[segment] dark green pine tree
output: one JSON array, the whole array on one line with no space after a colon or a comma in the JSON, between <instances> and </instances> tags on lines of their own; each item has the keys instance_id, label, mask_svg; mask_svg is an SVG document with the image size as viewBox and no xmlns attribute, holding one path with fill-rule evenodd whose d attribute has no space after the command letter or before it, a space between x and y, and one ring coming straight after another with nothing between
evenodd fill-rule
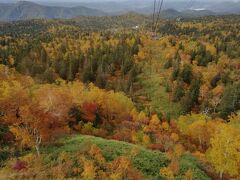
<instances>
[{"instance_id":1,"label":"dark green pine tree","mask_svg":"<svg viewBox=\"0 0 240 180\"><path fill-rule=\"evenodd\" d=\"M67 80L69 81L73 81L75 77L74 70L74 66L73 61L69 61L68 64L69 64L68 67L68 73Z\"/></svg>"},{"instance_id":2,"label":"dark green pine tree","mask_svg":"<svg viewBox=\"0 0 240 180\"><path fill-rule=\"evenodd\" d=\"M184 82L188 84L190 84L192 79L192 75L193 77L192 73L192 69L190 65L184 65L183 69L181 73L181 76Z\"/></svg>"},{"instance_id":3,"label":"dark green pine tree","mask_svg":"<svg viewBox=\"0 0 240 180\"><path fill-rule=\"evenodd\" d=\"M48 61L47 53L46 52L44 48L42 47L40 55L41 62L45 65L47 65Z\"/></svg>"},{"instance_id":4,"label":"dark green pine tree","mask_svg":"<svg viewBox=\"0 0 240 180\"><path fill-rule=\"evenodd\" d=\"M192 80L189 92L189 96L192 102L197 104L198 102L198 100L200 92L200 86L201 84L200 79L196 79Z\"/></svg>"},{"instance_id":5,"label":"dark green pine tree","mask_svg":"<svg viewBox=\"0 0 240 180\"><path fill-rule=\"evenodd\" d=\"M181 79L178 79L177 81L177 85L174 92L173 93L173 102L176 102L181 100L181 99L185 94L184 89L184 85Z\"/></svg>"},{"instance_id":6,"label":"dark green pine tree","mask_svg":"<svg viewBox=\"0 0 240 180\"><path fill-rule=\"evenodd\" d=\"M234 112L235 112L240 109L240 84L234 84L229 86L224 90L223 95L219 108L220 113L222 117L227 118L227 116Z\"/></svg>"}]
</instances>

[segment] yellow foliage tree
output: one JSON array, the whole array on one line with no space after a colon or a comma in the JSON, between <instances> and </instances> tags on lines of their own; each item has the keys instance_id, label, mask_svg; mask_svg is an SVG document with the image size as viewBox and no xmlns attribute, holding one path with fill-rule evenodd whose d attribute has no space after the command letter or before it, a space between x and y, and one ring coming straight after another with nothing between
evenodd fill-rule
<instances>
[{"instance_id":1,"label":"yellow foliage tree","mask_svg":"<svg viewBox=\"0 0 240 180\"><path fill-rule=\"evenodd\" d=\"M171 136L170 136L173 141L176 142L179 140L179 135L175 133L172 133Z\"/></svg>"},{"instance_id":2,"label":"yellow foliage tree","mask_svg":"<svg viewBox=\"0 0 240 180\"><path fill-rule=\"evenodd\" d=\"M23 147L30 147L34 146L34 141L33 137L29 134L28 130L24 129L21 128L16 126L17 127L11 126L10 128L10 132L12 132L12 133L15 137L17 142L20 142L20 146Z\"/></svg>"},{"instance_id":3,"label":"yellow foliage tree","mask_svg":"<svg viewBox=\"0 0 240 180\"><path fill-rule=\"evenodd\" d=\"M169 180L174 180L174 175L171 169L167 167L160 169L160 176L161 176Z\"/></svg>"},{"instance_id":4,"label":"yellow foliage tree","mask_svg":"<svg viewBox=\"0 0 240 180\"><path fill-rule=\"evenodd\" d=\"M207 116L200 114L195 114L193 113L188 115L182 116L180 116L177 122L178 127L181 132L181 133L186 134L188 133L189 126L195 122L195 121L200 120L204 120L208 118Z\"/></svg>"},{"instance_id":5,"label":"yellow foliage tree","mask_svg":"<svg viewBox=\"0 0 240 180\"><path fill-rule=\"evenodd\" d=\"M150 121L150 125L154 127L159 128L160 124L160 121L157 115L153 115Z\"/></svg>"},{"instance_id":6,"label":"yellow foliage tree","mask_svg":"<svg viewBox=\"0 0 240 180\"><path fill-rule=\"evenodd\" d=\"M148 135L144 134L143 137L143 145L147 147L150 143L151 141L150 137Z\"/></svg>"},{"instance_id":7,"label":"yellow foliage tree","mask_svg":"<svg viewBox=\"0 0 240 180\"><path fill-rule=\"evenodd\" d=\"M163 122L161 127L163 127L161 128L165 131L168 131L169 129L169 124L167 122Z\"/></svg>"},{"instance_id":8,"label":"yellow foliage tree","mask_svg":"<svg viewBox=\"0 0 240 180\"><path fill-rule=\"evenodd\" d=\"M197 140L201 146L202 144L206 138L207 135L205 131L206 127L206 119L200 119L196 121L190 125L188 129L188 133L192 138Z\"/></svg>"},{"instance_id":9,"label":"yellow foliage tree","mask_svg":"<svg viewBox=\"0 0 240 180\"><path fill-rule=\"evenodd\" d=\"M184 179L185 180L193 180L193 175L192 170L189 169L185 174Z\"/></svg>"},{"instance_id":10,"label":"yellow foliage tree","mask_svg":"<svg viewBox=\"0 0 240 180\"><path fill-rule=\"evenodd\" d=\"M90 150L89 153L89 154L95 158L96 158L97 161L103 163L105 163L105 160L103 156L102 157L101 149L96 146L97 145L92 145Z\"/></svg>"},{"instance_id":11,"label":"yellow foliage tree","mask_svg":"<svg viewBox=\"0 0 240 180\"><path fill-rule=\"evenodd\" d=\"M223 123L216 132L214 136L211 140L210 142L211 146L207 152L207 157L208 161L212 164L218 173L219 173L220 179L222 179L224 173L227 173L232 176L236 176L240 174L238 170L240 162L240 153L239 149L240 145L240 131L228 125L224 124Z\"/></svg>"},{"instance_id":12,"label":"yellow foliage tree","mask_svg":"<svg viewBox=\"0 0 240 180\"><path fill-rule=\"evenodd\" d=\"M229 119L229 124L234 127L240 129L240 112L236 113L238 114L233 114L229 117L228 121Z\"/></svg>"},{"instance_id":13,"label":"yellow foliage tree","mask_svg":"<svg viewBox=\"0 0 240 180\"><path fill-rule=\"evenodd\" d=\"M83 178L87 180L94 180L96 176L96 168L94 166L93 162L86 160L84 162L84 170L82 174Z\"/></svg>"}]
</instances>

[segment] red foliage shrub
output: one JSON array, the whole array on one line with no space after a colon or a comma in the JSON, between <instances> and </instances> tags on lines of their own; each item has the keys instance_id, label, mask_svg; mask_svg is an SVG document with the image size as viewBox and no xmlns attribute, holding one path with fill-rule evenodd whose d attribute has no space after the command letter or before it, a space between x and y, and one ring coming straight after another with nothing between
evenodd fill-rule
<instances>
[{"instance_id":1,"label":"red foliage shrub","mask_svg":"<svg viewBox=\"0 0 240 180\"><path fill-rule=\"evenodd\" d=\"M124 129L120 131L116 131L112 137L112 139L120 141L131 142L131 131L127 129Z\"/></svg>"},{"instance_id":2,"label":"red foliage shrub","mask_svg":"<svg viewBox=\"0 0 240 180\"><path fill-rule=\"evenodd\" d=\"M12 168L17 171L20 171L27 168L27 162L19 160L17 160L15 164L14 164Z\"/></svg>"},{"instance_id":3,"label":"red foliage shrub","mask_svg":"<svg viewBox=\"0 0 240 180\"><path fill-rule=\"evenodd\" d=\"M164 146L161 144L153 144L149 145L149 148L153 150L165 151L164 150Z\"/></svg>"},{"instance_id":4,"label":"red foliage shrub","mask_svg":"<svg viewBox=\"0 0 240 180\"><path fill-rule=\"evenodd\" d=\"M120 125L119 125L121 128L122 130L124 128L129 129L133 131L134 129L135 131L138 130L141 126L141 124L136 122L128 121L122 121Z\"/></svg>"},{"instance_id":5,"label":"red foliage shrub","mask_svg":"<svg viewBox=\"0 0 240 180\"><path fill-rule=\"evenodd\" d=\"M83 103L82 108L83 111L85 112L92 113L96 113L98 106L96 103L89 103L85 102L87 103Z\"/></svg>"},{"instance_id":6,"label":"red foliage shrub","mask_svg":"<svg viewBox=\"0 0 240 180\"><path fill-rule=\"evenodd\" d=\"M177 124L175 120L171 120L169 124L170 124L171 129L177 129Z\"/></svg>"},{"instance_id":7,"label":"red foliage shrub","mask_svg":"<svg viewBox=\"0 0 240 180\"><path fill-rule=\"evenodd\" d=\"M236 69L240 70L240 63L236 65Z\"/></svg>"},{"instance_id":8,"label":"red foliage shrub","mask_svg":"<svg viewBox=\"0 0 240 180\"><path fill-rule=\"evenodd\" d=\"M83 117L86 121L90 122L94 122L96 118L96 114L98 107L99 106L95 103L83 103L82 107L81 108L83 115L84 113Z\"/></svg>"},{"instance_id":9,"label":"red foliage shrub","mask_svg":"<svg viewBox=\"0 0 240 180\"><path fill-rule=\"evenodd\" d=\"M5 144L9 144L13 143L15 138L13 134L9 132L7 132L7 133L3 135L2 139L1 140L0 139L1 143Z\"/></svg>"}]
</instances>

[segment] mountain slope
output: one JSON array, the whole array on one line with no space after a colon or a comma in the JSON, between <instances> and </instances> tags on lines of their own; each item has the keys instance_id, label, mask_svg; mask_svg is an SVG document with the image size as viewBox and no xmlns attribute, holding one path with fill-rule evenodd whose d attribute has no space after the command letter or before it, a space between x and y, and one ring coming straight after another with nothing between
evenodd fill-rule
<instances>
[{"instance_id":1,"label":"mountain slope","mask_svg":"<svg viewBox=\"0 0 240 180\"><path fill-rule=\"evenodd\" d=\"M80 150L84 150L88 151L92 144L96 145L100 148L102 153L104 157L107 161L111 161L120 156L128 155L134 148L138 150L138 154L130 159L134 167L141 171L148 179L159 179L159 170L164 167L165 167L169 164L169 160L165 154L158 151L152 151L147 149L143 147L128 143L112 140L108 140L92 136L77 135L77 136L70 137L60 140L57 144L57 146L50 146L44 149L43 148L43 153L48 154L48 158L54 159L54 157L58 157L59 153L66 152L72 154L76 153ZM178 175L178 179L184 179L184 176L187 170L192 169L193 173L193 178L197 180L206 180L210 179L201 168L201 166L195 158L188 154L184 154L180 160L180 174Z\"/></svg>"},{"instance_id":2,"label":"mountain slope","mask_svg":"<svg viewBox=\"0 0 240 180\"><path fill-rule=\"evenodd\" d=\"M208 16L216 15L218 14L214 12L209 10L188 10L181 12L182 13L182 17L191 18L195 17L199 17Z\"/></svg>"},{"instance_id":3,"label":"mountain slope","mask_svg":"<svg viewBox=\"0 0 240 180\"><path fill-rule=\"evenodd\" d=\"M200 9L220 14L239 14L240 12L240 2L234 2L228 1L224 2L214 1L195 1L192 4L185 0L179 1L180 0L176 0L174 1L168 1L164 2L163 9L164 10L170 9L174 9L180 12L183 12L189 10L196 10ZM131 1L123 2L118 2L117 4L111 5L111 3L105 3L105 8L107 7L113 12L114 10L119 12L132 11L139 12L137 13L152 14L153 12L153 1L143 0L139 4L138 2L140 1L134 0L129 0ZM97 7L96 3L86 3L85 6L88 7L92 8L93 7L97 9L103 9L100 2L98 6ZM207 12L201 12L201 16L205 14ZM116 7L119 9L113 8L111 9L111 6ZM199 12L197 13L193 13L195 14L199 14ZM108 12L107 9L106 12Z\"/></svg>"},{"instance_id":4,"label":"mountain slope","mask_svg":"<svg viewBox=\"0 0 240 180\"><path fill-rule=\"evenodd\" d=\"M216 12L224 14L240 14L240 2L223 2L219 3L215 5L210 6L209 9L213 9Z\"/></svg>"},{"instance_id":5,"label":"mountain slope","mask_svg":"<svg viewBox=\"0 0 240 180\"><path fill-rule=\"evenodd\" d=\"M59 7L53 7L43 6L35 3L24 1L22 1L15 4L0 4L0 20L10 21L15 20L33 19L36 18L72 18L78 16L102 16L107 14L103 12L102 11L88 8L81 6L71 8Z\"/></svg>"},{"instance_id":6,"label":"mountain slope","mask_svg":"<svg viewBox=\"0 0 240 180\"><path fill-rule=\"evenodd\" d=\"M212 11L206 10L192 10L178 11L174 9L166 9L161 12L161 18L166 19L172 19L180 17L185 18L193 18L207 16L216 15L218 14ZM146 15L152 14L151 13L151 9L147 8L142 8L144 9L140 9L139 11Z\"/></svg>"}]
</instances>

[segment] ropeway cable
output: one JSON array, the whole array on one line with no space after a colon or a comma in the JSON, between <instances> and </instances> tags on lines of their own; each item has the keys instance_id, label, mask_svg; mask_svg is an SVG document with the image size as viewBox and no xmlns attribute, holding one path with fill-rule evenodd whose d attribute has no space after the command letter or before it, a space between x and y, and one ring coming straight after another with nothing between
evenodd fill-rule
<instances>
[{"instance_id":1,"label":"ropeway cable","mask_svg":"<svg viewBox=\"0 0 240 180\"><path fill-rule=\"evenodd\" d=\"M153 31L155 34L157 29L159 18L160 20L160 16L162 9L164 0L159 0L158 3L157 8L157 12L156 10L157 14L156 22L154 22L154 27Z\"/></svg>"},{"instance_id":2,"label":"ropeway cable","mask_svg":"<svg viewBox=\"0 0 240 180\"><path fill-rule=\"evenodd\" d=\"M152 31L154 31L155 17L156 12L156 8L157 0L154 0L154 8L153 15L152 19L153 17L152 22Z\"/></svg>"}]
</instances>

